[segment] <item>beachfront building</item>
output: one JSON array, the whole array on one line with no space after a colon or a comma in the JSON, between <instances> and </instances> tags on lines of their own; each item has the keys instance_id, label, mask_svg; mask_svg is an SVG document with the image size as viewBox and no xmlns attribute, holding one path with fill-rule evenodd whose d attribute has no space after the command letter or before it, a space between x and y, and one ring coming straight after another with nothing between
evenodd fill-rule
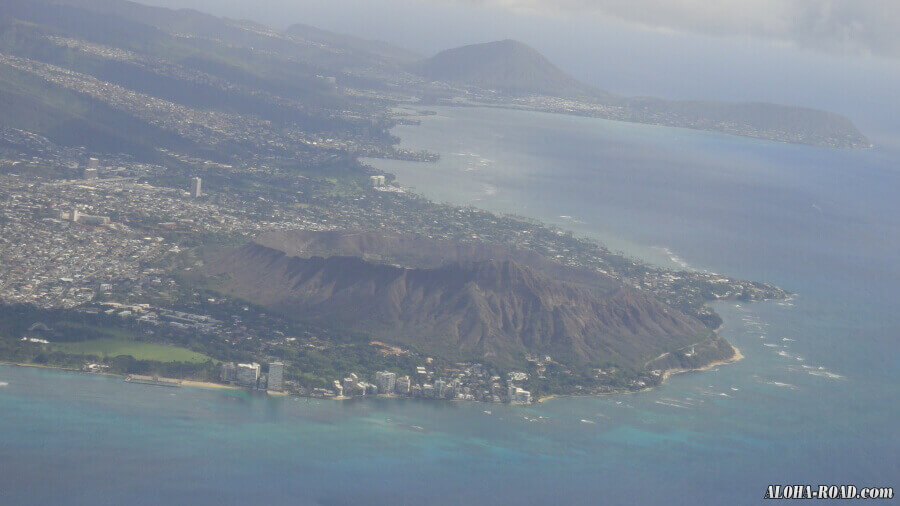
<instances>
[{"instance_id":1,"label":"beachfront building","mask_svg":"<svg viewBox=\"0 0 900 506\"><path fill-rule=\"evenodd\" d=\"M237 368L235 362L230 362L222 364L220 378L222 382L232 382L236 381L237 372Z\"/></svg>"},{"instance_id":2,"label":"beachfront building","mask_svg":"<svg viewBox=\"0 0 900 506\"><path fill-rule=\"evenodd\" d=\"M516 403L527 404L531 402L531 395L529 391L514 386L510 386L508 393L508 401L511 403Z\"/></svg>"},{"instance_id":3,"label":"beachfront building","mask_svg":"<svg viewBox=\"0 0 900 506\"><path fill-rule=\"evenodd\" d=\"M396 373L388 371L380 371L376 373L376 384L380 393L387 394L394 393L396 381Z\"/></svg>"},{"instance_id":4,"label":"beachfront building","mask_svg":"<svg viewBox=\"0 0 900 506\"><path fill-rule=\"evenodd\" d=\"M531 400L531 396L530 392L519 388L516 394L516 402L524 404L528 404Z\"/></svg>"},{"instance_id":5,"label":"beachfront building","mask_svg":"<svg viewBox=\"0 0 900 506\"><path fill-rule=\"evenodd\" d=\"M276 391L280 392L283 391L283 379L284 363L280 362L273 362L269 364L268 383L268 390Z\"/></svg>"},{"instance_id":6,"label":"beachfront building","mask_svg":"<svg viewBox=\"0 0 900 506\"><path fill-rule=\"evenodd\" d=\"M434 384L434 391L435 397L440 398L444 398L447 393L447 382L439 378Z\"/></svg>"},{"instance_id":7,"label":"beachfront building","mask_svg":"<svg viewBox=\"0 0 900 506\"><path fill-rule=\"evenodd\" d=\"M249 363L237 364L236 371L236 382L243 386L252 387L256 387L260 376L260 364L253 362L255 363Z\"/></svg>"},{"instance_id":8,"label":"beachfront building","mask_svg":"<svg viewBox=\"0 0 900 506\"><path fill-rule=\"evenodd\" d=\"M398 394L405 395L409 395L411 386L411 380L408 375L396 379L395 389Z\"/></svg>"}]
</instances>

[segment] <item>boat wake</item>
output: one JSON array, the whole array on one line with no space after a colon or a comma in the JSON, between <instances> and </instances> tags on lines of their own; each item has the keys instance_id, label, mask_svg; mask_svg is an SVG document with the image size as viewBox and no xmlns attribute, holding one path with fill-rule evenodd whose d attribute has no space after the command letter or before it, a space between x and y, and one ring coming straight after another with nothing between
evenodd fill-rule
<instances>
[{"instance_id":1,"label":"boat wake","mask_svg":"<svg viewBox=\"0 0 900 506\"><path fill-rule=\"evenodd\" d=\"M845 379L845 376L832 372L828 370L823 366L812 366L803 364L805 365L801 365L801 370L813 376L822 377L830 379L840 380Z\"/></svg>"},{"instance_id":2,"label":"boat wake","mask_svg":"<svg viewBox=\"0 0 900 506\"><path fill-rule=\"evenodd\" d=\"M659 399L654 403L666 406L685 409L696 407L703 403L703 399L698 399L691 397L686 397L682 399L666 398L665 397ZM702 391L701 395L722 395L715 392Z\"/></svg>"},{"instance_id":3,"label":"boat wake","mask_svg":"<svg viewBox=\"0 0 900 506\"><path fill-rule=\"evenodd\" d=\"M766 384L782 388L785 388L793 390L797 390L798 388L797 386L787 383L771 380L765 382Z\"/></svg>"},{"instance_id":4,"label":"boat wake","mask_svg":"<svg viewBox=\"0 0 900 506\"><path fill-rule=\"evenodd\" d=\"M814 376L824 377L831 379L844 379L845 377L839 374L827 371L823 371L811 370L807 373Z\"/></svg>"}]
</instances>

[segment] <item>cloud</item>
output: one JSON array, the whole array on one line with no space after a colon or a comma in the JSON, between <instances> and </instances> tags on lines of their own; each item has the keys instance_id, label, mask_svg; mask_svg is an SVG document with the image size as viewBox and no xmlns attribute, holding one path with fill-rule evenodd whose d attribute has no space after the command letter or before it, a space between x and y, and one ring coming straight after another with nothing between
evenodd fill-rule
<instances>
[{"instance_id":1,"label":"cloud","mask_svg":"<svg viewBox=\"0 0 900 506\"><path fill-rule=\"evenodd\" d=\"M502 8L526 14L590 14L608 18L615 18L651 29L695 33L718 36L741 36L758 38L778 43L790 43L801 47L848 55L868 54L900 58L900 0L442 0L446 2Z\"/></svg>"}]
</instances>

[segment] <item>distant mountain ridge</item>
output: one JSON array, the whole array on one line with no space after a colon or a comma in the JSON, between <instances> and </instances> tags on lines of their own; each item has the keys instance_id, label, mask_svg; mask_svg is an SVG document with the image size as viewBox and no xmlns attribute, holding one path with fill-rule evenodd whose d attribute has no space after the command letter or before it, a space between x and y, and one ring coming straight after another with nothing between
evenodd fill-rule
<instances>
[{"instance_id":1,"label":"distant mountain ridge","mask_svg":"<svg viewBox=\"0 0 900 506\"><path fill-rule=\"evenodd\" d=\"M292 26L283 32L252 21L225 18L192 9L172 9L153 6L126 0L34 0L35 7L42 6L48 16L53 16L51 10L56 9L58 13L64 13L63 8L78 9L68 11L80 18L85 18L84 13L105 17L110 26L103 27L101 31L113 31L119 19L142 26L141 33L149 26L167 33L215 42L224 42L235 48L252 48L289 56L305 63L336 71L346 68L381 66L393 67L416 58L416 54L379 42L372 42L299 24ZM21 0L8 0L13 4Z\"/></svg>"},{"instance_id":2,"label":"distant mountain ridge","mask_svg":"<svg viewBox=\"0 0 900 506\"><path fill-rule=\"evenodd\" d=\"M347 69L400 68L396 60L360 50L339 49L310 39L289 36L255 23L220 18L192 10L172 10L120 0L5 0L0 3L0 104L0 125L35 132L62 146L81 146L98 152L123 153L154 161L166 158L165 152L175 152L223 162L246 153L249 147L256 156L268 146L293 144L290 153L304 152L310 144L298 141L302 136L355 137L369 146L385 146L392 141L372 101L343 93L339 83L357 84ZM207 121L192 123L191 116L216 114L230 124L229 128L210 130ZM91 92L99 82L114 85L107 93ZM127 93L141 94L140 100L120 100ZM144 107L156 97L162 107ZM315 36L341 38L324 31ZM230 139L224 139L221 133L231 130ZM379 83L374 78L363 84ZM165 111L171 120L162 119Z\"/></svg>"},{"instance_id":3,"label":"distant mountain ridge","mask_svg":"<svg viewBox=\"0 0 900 506\"><path fill-rule=\"evenodd\" d=\"M344 34L339 34L303 24L293 24L282 32L293 37L299 37L311 41L330 45L334 47L354 51L366 52L406 63L421 59L420 55L406 49L381 41L364 39Z\"/></svg>"}]
</instances>

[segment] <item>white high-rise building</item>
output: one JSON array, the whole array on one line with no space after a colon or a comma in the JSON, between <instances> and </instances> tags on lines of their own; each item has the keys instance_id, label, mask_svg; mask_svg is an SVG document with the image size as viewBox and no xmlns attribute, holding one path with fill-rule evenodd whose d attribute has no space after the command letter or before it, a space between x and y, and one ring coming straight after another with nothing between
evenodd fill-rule
<instances>
[{"instance_id":1,"label":"white high-rise building","mask_svg":"<svg viewBox=\"0 0 900 506\"><path fill-rule=\"evenodd\" d=\"M231 382L236 380L236 375L237 371L235 363L231 362L222 364L220 379L224 382Z\"/></svg>"},{"instance_id":2,"label":"white high-rise building","mask_svg":"<svg viewBox=\"0 0 900 506\"><path fill-rule=\"evenodd\" d=\"M95 158L90 158L88 161L87 168L90 169L99 169L100 167L99 159Z\"/></svg>"},{"instance_id":3,"label":"white high-rise building","mask_svg":"<svg viewBox=\"0 0 900 506\"><path fill-rule=\"evenodd\" d=\"M396 383L396 374L388 371L380 371L376 373L376 384L380 393L387 394L394 392Z\"/></svg>"},{"instance_id":4,"label":"white high-rise building","mask_svg":"<svg viewBox=\"0 0 900 506\"><path fill-rule=\"evenodd\" d=\"M531 396L530 392L514 386L510 386L508 393L508 401L511 403L517 403L528 404L531 400Z\"/></svg>"},{"instance_id":5,"label":"white high-rise building","mask_svg":"<svg viewBox=\"0 0 900 506\"><path fill-rule=\"evenodd\" d=\"M190 193L192 197L197 198L202 197L202 187L201 189L202 182L201 178L197 177L193 177L191 181L191 188Z\"/></svg>"},{"instance_id":6,"label":"white high-rise building","mask_svg":"<svg viewBox=\"0 0 900 506\"><path fill-rule=\"evenodd\" d=\"M236 382L241 385L251 387L256 387L258 381L260 376L260 364L254 362L254 363L237 364L236 375Z\"/></svg>"},{"instance_id":7,"label":"white high-rise building","mask_svg":"<svg viewBox=\"0 0 900 506\"><path fill-rule=\"evenodd\" d=\"M267 390L278 391L283 391L283 376L284 364L281 362L273 362L269 364L268 383Z\"/></svg>"},{"instance_id":8,"label":"white high-rise building","mask_svg":"<svg viewBox=\"0 0 900 506\"><path fill-rule=\"evenodd\" d=\"M445 397L447 392L447 385L446 381L440 379L434 382L435 397L441 398Z\"/></svg>"},{"instance_id":9,"label":"white high-rise building","mask_svg":"<svg viewBox=\"0 0 900 506\"><path fill-rule=\"evenodd\" d=\"M516 402L527 404L531 401L531 396L530 392L522 389L518 387L516 394Z\"/></svg>"},{"instance_id":10,"label":"white high-rise building","mask_svg":"<svg viewBox=\"0 0 900 506\"><path fill-rule=\"evenodd\" d=\"M395 388L397 393L404 395L408 395L410 393L411 381L410 376L404 376L397 379Z\"/></svg>"}]
</instances>

